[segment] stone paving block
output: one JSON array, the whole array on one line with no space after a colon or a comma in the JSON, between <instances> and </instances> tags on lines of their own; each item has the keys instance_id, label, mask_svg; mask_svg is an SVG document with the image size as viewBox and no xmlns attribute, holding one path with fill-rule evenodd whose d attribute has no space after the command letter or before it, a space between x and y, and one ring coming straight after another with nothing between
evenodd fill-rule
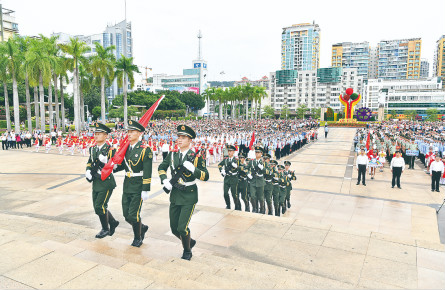
<instances>
[{"instance_id":1,"label":"stone paving block","mask_svg":"<svg viewBox=\"0 0 445 290\"><path fill-rule=\"evenodd\" d=\"M358 286L361 287L365 289L404 289L404 288L392 285L387 284L373 280L369 280L367 279L361 278L359 282Z\"/></svg>"},{"instance_id":2,"label":"stone paving block","mask_svg":"<svg viewBox=\"0 0 445 290\"><path fill-rule=\"evenodd\" d=\"M428 249L422 248L417 248L417 266L420 267L445 273L445 252L436 251Z\"/></svg>"},{"instance_id":3,"label":"stone paving block","mask_svg":"<svg viewBox=\"0 0 445 290\"><path fill-rule=\"evenodd\" d=\"M382 258L398 262L407 263L407 264L416 265L416 257L417 255L415 247L381 240L371 238L368 249L367 255L375 257Z\"/></svg>"},{"instance_id":4,"label":"stone paving block","mask_svg":"<svg viewBox=\"0 0 445 290\"><path fill-rule=\"evenodd\" d=\"M102 265L99 265L87 271L66 283L61 286L62 289L140 289L148 287L153 283L153 281L129 274L123 271L122 271Z\"/></svg>"},{"instance_id":5,"label":"stone paving block","mask_svg":"<svg viewBox=\"0 0 445 290\"><path fill-rule=\"evenodd\" d=\"M327 230L314 229L312 228L301 226L296 225L292 225L286 233L284 234L283 239L287 239L290 240L303 242L317 245L321 245L323 242L328 232Z\"/></svg>"},{"instance_id":6,"label":"stone paving block","mask_svg":"<svg viewBox=\"0 0 445 290\"><path fill-rule=\"evenodd\" d=\"M403 288L407 288L412 289L417 288L417 267L414 265L392 261L387 259L377 258L371 256L367 256L365 260L364 265L362 271L361 278L369 280L397 286Z\"/></svg>"},{"instance_id":7,"label":"stone paving block","mask_svg":"<svg viewBox=\"0 0 445 290\"><path fill-rule=\"evenodd\" d=\"M0 276L0 288L3 289L35 289L29 286L18 282L3 276Z\"/></svg>"},{"instance_id":8,"label":"stone paving block","mask_svg":"<svg viewBox=\"0 0 445 290\"><path fill-rule=\"evenodd\" d=\"M445 284L445 272L441 271L437 271L420 267L418 269L418 288L421 289L443 289Z\"/></svg>"},{"instance_id":9,"label":"stone paving block","mask_svg":"<svg viewBox=\"0 0 445 290\"><path fill-rule=\"evenodd\" d=\"M69 256L57 253L51 253L4 274L7 277L35 288L42 289L56 288L96 266L97 264L79 259Z\"/></svg>"},{"instance_id":10,"label":"stone paving block","mask_svg":"<svg viewBox=\"0 0 445 290\"><path fill-rule=\"evenodd\" d=\"M327 235L322 245L325 247L333 248L351 252L362 254L366 254L368 247L369 241L369 237L365 237L332 231L330 231Z\"/></svg>"},{"instance_id":11,"label":"stone paving block","mask_svg":"<svg viewBox=\"0 0 445 290\"><path fill-rule=\"evenodd\" d=\"M0 263L0 274L3 274L7 272L17 268L23 265L47 254L51 252L51 250L21 241L11 241L11 242L4 244L0 246L0 256L4 262Z\"/></svg>"}]
</instances>

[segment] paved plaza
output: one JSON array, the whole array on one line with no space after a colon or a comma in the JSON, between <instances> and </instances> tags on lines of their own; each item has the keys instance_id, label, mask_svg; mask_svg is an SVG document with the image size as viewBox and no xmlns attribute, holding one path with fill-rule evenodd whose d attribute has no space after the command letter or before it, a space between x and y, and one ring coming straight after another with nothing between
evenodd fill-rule
<instances>
[{"instance_id":1,"label":"paved plaza","mask_svg":"<svg viewBox=\"0 0 445 290\"><path fill-rule=\"evenodd\" d=\"M435 211L442 202L445 190L439 193L430 191L430 178L417 163L414 170L406 170L402 177L402 189L390 189L391 173L387 165L383 173L377 172L375 180L367 180L367 186L356 186L355 154L352 148L355 129L332 128L327 139L322 138L285 159L291 161L297 177L291 197L292 207L281 217L226 210L223 195L223 179L214 163L209 169L210 181L199 183L199 201L190 224L192 237L198 241L191 261L181 260L182 248L179 240L170 233L168 215L168 197L162 189L157 171L159 160L154 165L150 199L142 205L142 221L150 227L141 248L130 247L133 236L131 227L122 218L121 202L123 173L115 174L117 185L110 200L109 207L120 224L113 236L99 240L94 237L101 227L92 207L91 186L84 178L87 157L60 155L54 150L48 154L22 150L0 151L0 288L60 288L64 289L85 288L225 288L332 288L339 289L362 288L382 289L413 288L443 289L445 284L445 208L437 216Z\"/></svg>"}]
</instances>

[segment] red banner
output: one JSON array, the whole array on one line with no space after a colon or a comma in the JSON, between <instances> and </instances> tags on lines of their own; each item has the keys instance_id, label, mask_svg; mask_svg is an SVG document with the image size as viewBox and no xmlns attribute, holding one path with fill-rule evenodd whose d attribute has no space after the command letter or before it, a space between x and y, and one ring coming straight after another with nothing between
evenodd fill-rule
<instances>
[{"instance_id":1,"label":"red banner","mask_svg":"<svg viewBox=\"0 0 445 290\"><path fill-rule=\"evenodd\" d=\"M252 147L255 141L255 132L253 132L249 146L249 150L252 150Z\"/></svg>"},{"instance_id":2,"label":"red banner","mask_svg":"<svg viewBox=\"0 0 445 290\"><path fill-rule=\"evenodd\" d=\"M115 164L121 164L124 159L127 149L130 143L127 136L125 136L118 151L113 158L109 160L102 170L101 175L101 179L104 181L112 172ZM163 99L166 95L162 95L147 111L138 122L145 127L147 127L148 123L159 104Z\"/></svg>"}]
</instances>

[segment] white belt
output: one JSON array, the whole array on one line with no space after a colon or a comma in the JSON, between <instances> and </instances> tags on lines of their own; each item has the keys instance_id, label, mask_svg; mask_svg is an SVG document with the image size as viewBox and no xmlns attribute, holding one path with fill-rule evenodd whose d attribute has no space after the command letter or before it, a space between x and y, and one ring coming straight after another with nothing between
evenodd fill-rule
<instances>
[{"instance_id":1,"label":"white belt","mask_svg":"<svg viewBox=\"0 0 445 290\"><path fill-rule=\"evenodd\" d=\"M263 177L263 174L260 175L260 174L255 175L258 177Z\"/></svg>"},{"instance_id":2,"label":"white belt","mask_svg":"<svg viewBox=\"0 0 445 290\"><path fill-rule=\"evenodd\" d=\"M143 172L136 173L132 172L126 172L126 176L130 178L133 177L141 177L143 176Z\"/></svg>"},{"instance_id":3,"label":"white belt","mask_svg":"<svg viewBox=\"0 0 445 290\"><path fill-rule=\"evenodd\" d=\"M196 181L193 181L189 182L184 182L179 184L181 184L187 186L191 186L196 184Z\"/></svg>"}]
</instances>

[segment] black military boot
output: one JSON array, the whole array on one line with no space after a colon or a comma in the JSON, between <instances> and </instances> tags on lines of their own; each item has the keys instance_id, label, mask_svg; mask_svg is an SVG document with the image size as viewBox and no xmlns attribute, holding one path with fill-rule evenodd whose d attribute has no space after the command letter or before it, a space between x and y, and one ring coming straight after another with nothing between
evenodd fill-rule
<instances>
[{"instance_id":1,"label":"black military boot","mask_svg":"<svg viewBox=\"0 0 445 290\"><path fill-rule=\"evenodd\" d=\"M239 199L234 199L235 206L235 210L241 211L241 204Z\"/></svg>"},{"instance_id":2,"label":"black military boot","mask_svg":"<svg viewBox=\"0 0 445 290\"><path fill-rule=\"evenodd\" d=\"M244 200L245 206L245 210L246 212L250 212L250 205L248 200Z\"/></svg>"},{"instance_id":3,"label":"black military boot","mask_svg":"<svg viewBox=\"0 0 445 290\"><path fill-rule=\"evenodd\" d=\"M282 203L284 204L281 204L282 212L282 214L285 214L286 210L286 203Z\"/></svg>"},{"instance_id":4,"label":"black military boot","mask_svg":"<svg viewBox=\"0 0 445 290\"><path fill-rule=\"evenodd\" d=\"M260 202L260 214L265 214L265 201L264 200Z\"/></svg>"},{"instance_id":5,"label":"black military boot","mask_svg":"<svg viewBox=\"0 0 445 290\"><path fill-rule=\"evenodd\" d=\"M253 213L257 213L258 212L256 200L252 198L251 200L252 206L252 211Z\"/></svg>"},{"instance_id":6,"label":"black military boot","mask_svg":"<svg viewBox=\"0 0 445 290\"><path fill-rule=\"evenodd\" d=\"M280 206L278 203L275 208L275 216L278 216L279 218L280 214Z\"/></svg>"},{"instance_id":7,"label":"black military boot","mask_svg":"<svg viewBox=\"0 0 445 290\"><path fill-rule=\"evenodd\" d=\"M101 239L109 235L110 234L108 224L108 220L107 215L99 215L99 217L102 227L101 231L94 237Z\"/></svg>"},{"instance_id":8,"label":"black military boot","mask_svg":"<svg viewBox=\"0 0 445 290\"><path fill-rule=\"evenodd\" d=\"M149 228L148 226L141 223L141 240L143 241L145 237L145 235Z\"/></svg>"},{"instance_id":9,"label":"black military boot","mask_svg":"<svg viewBox=\"0 0 445 290\"><path fill-rule=\"evenodd\" d=\"M191 239L190 234L189 234L185 236L181 236L181 239L184 251L183 250L183 254L181 258L187 260L191 260L192 256L191 245Z\"/></svg>"},{"instance_id":10,"label":"black military boot","mask_svg":"<svg viewBox=\"0 0 445 290\"><path fill-rule=\"evenodd\" d=\"M268 215L273 215L272 203L270 202L267 203L268 209Z\"/></svg>"},{"instance_id":11,"label":"black military boot","mask_svg":"<svg viewBox=\"0 0 445 290\"><path fill-rule=\"evenodd\" d=\"M225 195L224 197L226 204L226 209L231 209L230 203L230 199L227 195L227 198Z\"/></svg>"},{"instance_id":12,"label":"black military boot","mask_svg":"<svg viewBox=\"0 0 445 290\"><path fill-rule=\"evenodd\" d=\"M141 222L136 222L132 223L132 224L134 235L134 239L131 245L132 246L136 247L140 247L142 245L141 230Z\"/></svg>"},{"instance_id":13,"label":"black military boot","mask_svg":"<svg viewBox=\"0 0 445 290\"><path fill-rule=\"evenodd\" d=\"M119 221L115 220L110 211L107 211L108 218L110 229L109 234L111 237L114 233L116 228L119 224Z\"/></svg>"},{"instance_id":14,"label":"black military boot","mask_svg":"<svg viewBox=\"0 0 445 290\"><path fill-rule=\"evenodd\" d=\"M288 199L287 200L287 207L290 208L291 206L290 202L290 198Z\"/></svg>"}]
</instances>

